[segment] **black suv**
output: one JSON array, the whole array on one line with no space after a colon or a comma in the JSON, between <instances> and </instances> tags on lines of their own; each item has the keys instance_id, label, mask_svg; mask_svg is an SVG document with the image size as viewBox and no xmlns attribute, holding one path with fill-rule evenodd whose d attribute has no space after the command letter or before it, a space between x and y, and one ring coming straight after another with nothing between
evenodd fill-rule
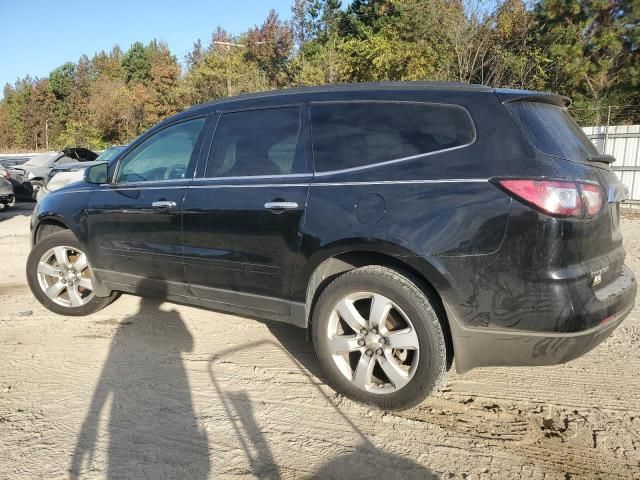
<instances>
[{"instance_id":1,"label":"black suv","mask_svg":"<svg viewBox=\"0 0 640 480\"><path fill-rule=\"evenodd\" d=\"M636 292L635 276L625 267L618 209L627 192L610 168L611 158L599 154L565 110L569 99L552 94L443 83L391 83L336 86L264 93L228 99L191 108L158 124L133 142L113 161L88 168L83 181L53 192L37 205L31 222L33 247L27 263L28 282L36 298L51 311L65 315L86 315L105 307L120 292L153 296L214 309L289 323L309 330L326 377L336 389L356 399L385 408L403 408L418 402L436 388L455 358L458 373L480 366L557 364L576 358L603 341L632 309Z\"/></svg>"}]
</instances>

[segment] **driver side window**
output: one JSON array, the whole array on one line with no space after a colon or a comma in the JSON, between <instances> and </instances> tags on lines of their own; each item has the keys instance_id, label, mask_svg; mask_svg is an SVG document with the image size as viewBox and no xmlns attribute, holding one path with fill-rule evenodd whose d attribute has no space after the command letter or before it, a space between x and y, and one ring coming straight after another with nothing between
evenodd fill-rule
<instances>
[{"instance_id":1,"label":"driver side window","mask_svg":"<svg viewBox=\"0 0 640 480\"><path fill-rule=\"evenodd\" d=\"M205 118L198 118L170 126L158 132L145 140L137 146L122 159L117 173L116 183L122 183L179 179L184 178L196 142L205 122Z\"/></svg>"}]
</instances>

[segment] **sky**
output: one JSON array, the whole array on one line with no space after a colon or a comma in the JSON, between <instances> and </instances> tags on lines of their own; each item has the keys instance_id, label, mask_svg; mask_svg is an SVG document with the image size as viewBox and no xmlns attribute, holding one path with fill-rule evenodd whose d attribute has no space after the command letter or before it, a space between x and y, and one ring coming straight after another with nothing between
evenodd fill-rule
<instances>
[{"instance_id":1,"label":"sky","mask_svg":"<svg viewBox=\"0 0 640 480\"><path fill-rule=\"evenodd\" d=\"M293 0L179 0L175 1L159 0L48 0L0 0L0 97L3 86L27 75L34 77L46 77L52 69L69 61L76 62L83 53L91 58L93 54L102 50L109 51L115 43L125 52L134 41L148 42L153 39L164 40L181 63L199 37L204 45L208 44L212 32L220 25L232 34L240 33L253 26L263 22L270 9L275 9L283 19L290 19Z\"/></svg>"}]
</instances>

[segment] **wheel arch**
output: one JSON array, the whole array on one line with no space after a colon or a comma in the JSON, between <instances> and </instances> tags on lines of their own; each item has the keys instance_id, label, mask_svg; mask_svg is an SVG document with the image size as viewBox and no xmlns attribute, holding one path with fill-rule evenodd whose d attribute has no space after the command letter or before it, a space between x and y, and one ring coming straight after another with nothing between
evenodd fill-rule
<instances>
[{"instance_id":1,"label":"wheel arch","mask_svg":"<svg viewBox=\"0 0 640 480\"><path fill-rule=\"evenodd\" d=\"M406 256L398 256L375 250L358 249L335 253L323 259L315 268L311 274L307 283L305 306L305 314L309 333L314 311L318 298L329 284L340 275L356 268L371 265L378 265L387 267L397 271L406 276L415 283L428 298L435 310L445 335L447 354L447 370L452 366L454 351L451 330L440 291L445 288L446 280L440 273L437 268L429 263L424 257Z\"/></svg>"},{"instance_id":2,"label":"wheel arch","mask_svg":"<svg viewBox=\"0 0 640 480\"><path fill-rule=\"evenodd\" d=\"M33 236L33 243L34 245L42 240L42 239L51 234L61 230L71 230L61 219L54 217L50 217L42 220L38 223L34 231Z\"/></svg>"}]
</instances>

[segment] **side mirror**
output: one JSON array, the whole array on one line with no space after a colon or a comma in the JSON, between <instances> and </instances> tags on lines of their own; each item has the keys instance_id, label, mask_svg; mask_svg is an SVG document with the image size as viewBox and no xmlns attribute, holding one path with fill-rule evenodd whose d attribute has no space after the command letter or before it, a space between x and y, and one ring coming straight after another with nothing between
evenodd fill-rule
<instances>
[{"instance_id":1,"label":"side mirror","mask_svg":"<svg viewBox=\"0 0 640 480\"><path fill-rule=\"evenodd\" d=\"M83 177L85 182L92 184L103 184L108 182L108 162L102 163L90 166L85 169Z\"/></svg>"}]
</instances>

